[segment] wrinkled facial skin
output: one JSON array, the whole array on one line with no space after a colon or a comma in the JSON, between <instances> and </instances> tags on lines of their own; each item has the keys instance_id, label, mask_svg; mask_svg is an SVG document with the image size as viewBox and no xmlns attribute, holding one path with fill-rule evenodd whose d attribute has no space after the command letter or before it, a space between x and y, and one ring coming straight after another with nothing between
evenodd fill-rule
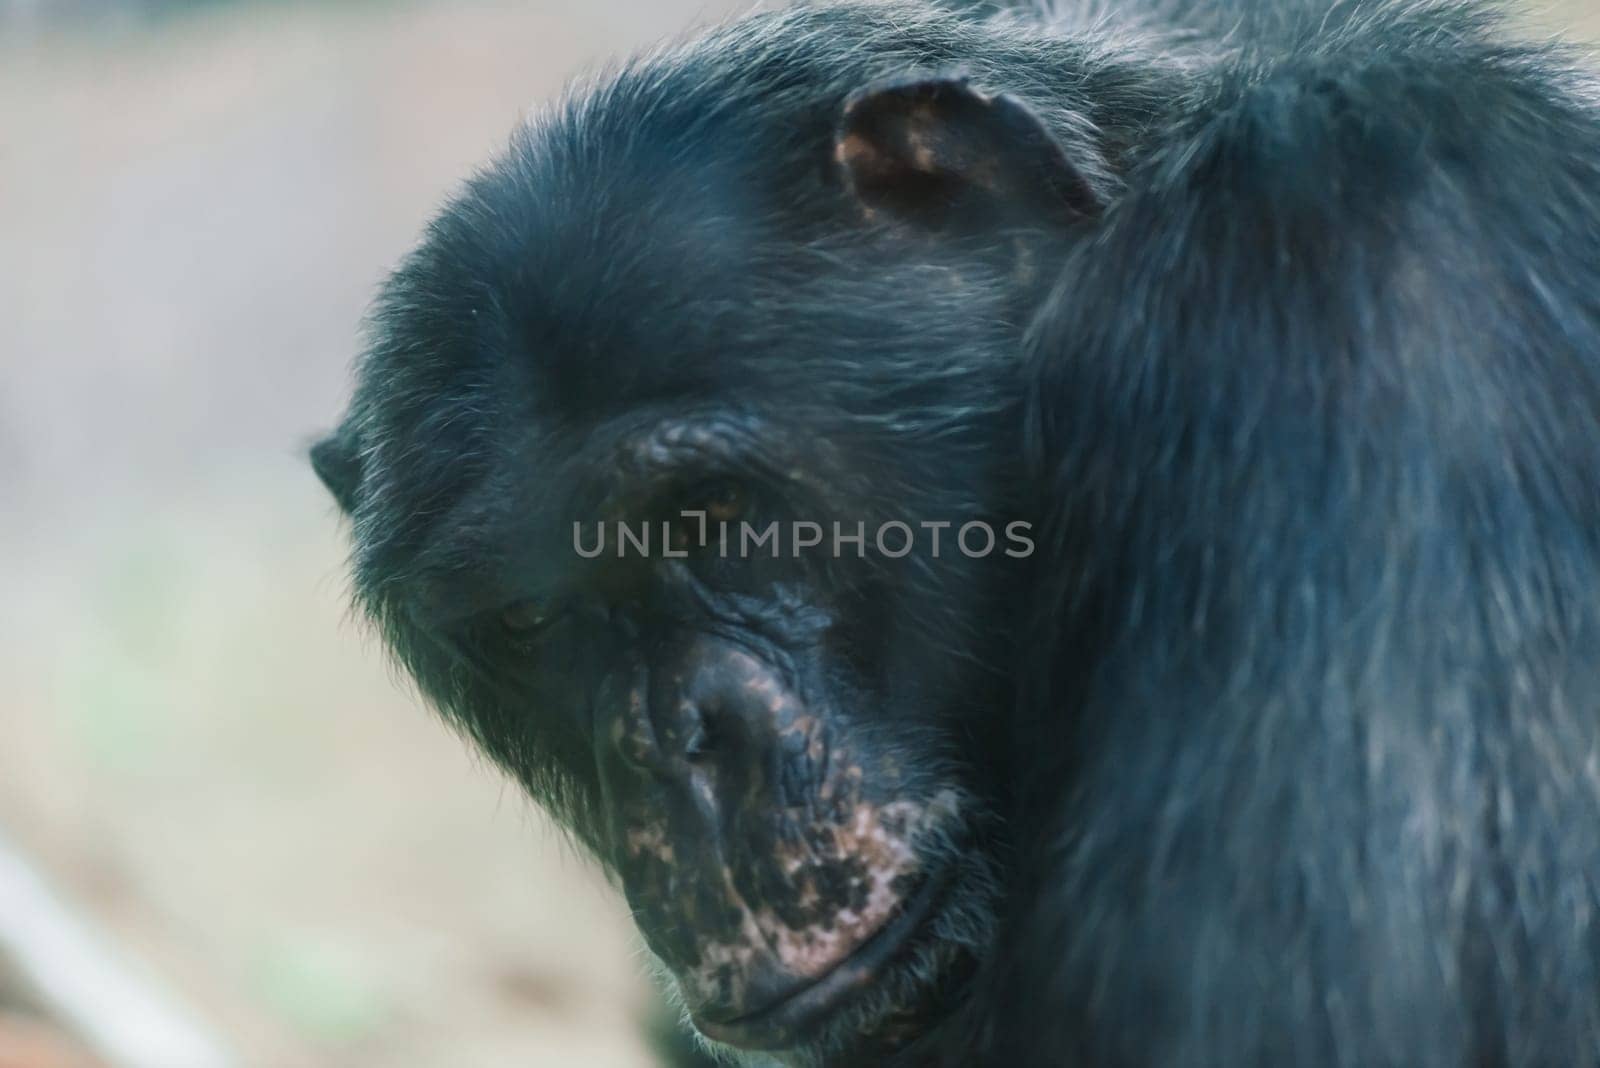
<instances>
[{"instance_id":1,"label":"wrinkled facial skin","mask_svg":"<svg viewBox=\"0 0 1600 1068\"><path fill-rule=\"evenodd\" d=\"M677 976L683 996L702 1031L716 1037L784 1046L799 1037L780 1021L760 1034L735 1022L749 1010L828 976L837 997L874 976L863 962L852 969L844 962L907 909L914 896L941 873L930 871L918 849L960 827L959 793L947 787L928 799L908 799L897 763L828 724L833 717L786 686L780 674L737 646L700 637L684 653L691 679L673 678L660 716L648 717L649 683L642 681L628 692L622 710L609 727L618 759L603 769L616 833L622 844L619 862L630 905L652 948Z\"/></svg>"},{"instance_id":2,"label":"wrinkled facial skin","mask_svg":"<svg viewBox=\"0 0 1600 1068\"><path fill-rule=\"evenodd\" d=\"M992 627L994 650L942 651L950 635L975 633L1012 560L970 559L946 546L940 559L894 560L865 549L723 557L716 524L781 525L798 516L876 518L880 510L847 459L773 417L703 411L596 423L575 434L527 436L505 456L505 467L431 529L415 557L422 562L368 603L392 644L435 702L566 821L620 884L643 938L675 985L688 1018L706 1038L734 1050L769 1051L794 1064L872 1063L925 1032L969 974L993 923L991 864L971 847L987 829L983 717L1006 700L1003 680L983 664L999 657L1004 628ZM620 555L611 525L601 554L587 559L570 539L576 522L590 551L599 523L650 529L652 556ZM559 465L539 459L568 451Z\"/></svg>"}]
</instances>

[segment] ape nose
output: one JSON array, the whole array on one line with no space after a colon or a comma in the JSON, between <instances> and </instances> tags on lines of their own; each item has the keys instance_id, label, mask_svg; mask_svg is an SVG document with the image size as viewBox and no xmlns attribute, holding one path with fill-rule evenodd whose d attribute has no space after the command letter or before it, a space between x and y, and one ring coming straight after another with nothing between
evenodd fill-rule
<instances>
[{"instance_id":1,"label":"ape nose","mask_svg":"<svg viewBox=\"0 0 1600 1068\"><path fill-rule=\"evenodd\" d=\"M738 768L763 768L762 753L774 746L799 707L775 670L744 650L712 639L699 639L669 661L674 666L655 669L633 689L611 737L624 764L658 782L697 779Z\"/></svg>"},{"instance_id":2,"label":"ape nose","mask_svg":"<svg viewBox=\"0 0 1600 1068\"><path fill-rule=\"evenodd\" d=\"M677 779L692 771L708 772L732 758L760 730L759 711L736 695L698 686L676 693L658 693L629 710L632 714L617 736L620 756L633 770L658 778Z\"/></svg>"},{"instance_id":3,"label":"ape nose","mask_svg":"<svg viewBox=\"0 0 1600 1068\"><path fill-rule=\"evenodd\" d=\"M719 700L714 699L695 703L685 703L680 716L673 726L668 740L679 758L690 763L706 763L723 743L728 741L732 733L723 721L725 705Z\"/></svg>"},{"instance_id":4,"label":"ape nose","mask_svg":"<svg viewBox=\"0 0 1600 1068\"><path fill-rule=\"evenodd\" d=\"M687 766L707 767L729 745L738 732L731 724L728 702L713 696L699 699L679 698L663 711L641 716L622 737L619 747L623 760L635 770L653 775L674 777ZM661 709L661 703L653 703L654 708Z\"/></svg>"}]
</instances>

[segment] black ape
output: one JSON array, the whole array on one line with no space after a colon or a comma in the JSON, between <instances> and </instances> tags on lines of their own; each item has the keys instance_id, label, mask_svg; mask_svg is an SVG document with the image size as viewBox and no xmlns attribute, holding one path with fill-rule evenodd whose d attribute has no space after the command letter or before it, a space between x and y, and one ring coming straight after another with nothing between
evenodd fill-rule
<instances>
[{"instance_id":1,"label":"black ape","mask_svg":"<svg viewBox=\"0 0 1600 1068\"><path fill-rule=\"evenodd\" d=\"M893 3L822 4L756 15L587 85L519 132L507 153L454 197L383 291L349 416L313 459L354 524L356 594L431 699L572 828L616 878L697 1027L711 1040L805 1064L1566 1066L1600 1063L1600 134L1591 88L1550 53L1504 43L1493 19L1462 5L1242 1L1230 9L1173 4L1044 18Z\"/></svg>"}]
</instances>

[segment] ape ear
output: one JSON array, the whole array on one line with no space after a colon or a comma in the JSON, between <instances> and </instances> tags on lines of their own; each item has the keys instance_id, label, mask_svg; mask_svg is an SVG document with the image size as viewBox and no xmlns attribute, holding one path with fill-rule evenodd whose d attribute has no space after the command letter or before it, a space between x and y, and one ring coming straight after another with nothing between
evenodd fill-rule
<instances>
[{"instance_id":1,"label":"ape ear","mask_svg":"<svg viewBox=\"0 0 1600 1068\"><path fill-rule=\"evenodd\" d=\"M343 512L348 515L354 511L356 492L362 478L362 471L358 436L346 423L313 445L310 451L310 461L315 472L333 496Z\"/></svg>"},{"instance_id":2,"label":"ape ear","mask_svg":"<svg viewBox=\"0 0 1600 1068\"><path fill-rule=\"evenodd\" d=\"M961 77L881 80L849 96L835 137L834 156L846 186L865 208L922 226L940 229L998 221L1059 222L1097 215L1102 207L1099 197L1040 118L1012 96L982 94Z\"/></svg>"}]
</instances>

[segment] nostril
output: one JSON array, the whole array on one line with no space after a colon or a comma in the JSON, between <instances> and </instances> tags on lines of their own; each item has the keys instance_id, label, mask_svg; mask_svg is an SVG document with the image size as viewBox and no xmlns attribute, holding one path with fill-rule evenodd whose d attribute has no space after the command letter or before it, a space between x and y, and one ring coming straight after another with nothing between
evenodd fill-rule
<instances>
[{"instance_id":1,"label":"nostril","mask_svg":"<svg viewBox=\"0 0 1600 1068\"><path fill-rule=\"evenodd\" d=\"M720 707L714 701L700 705L695 709L691 724L685 736L681 751L684 759L692 763L703 762L717 755L726 745L729 740Z\"/></svg>"},{"instance_id":2,"label":"nostril","mask_svg":"<svg viewBox=\"0 0 1600 1068\"><path fill-rule=\"evenodd\" d=\"M690 762L698 762L707 758L714 752L714 740L710 731L703 720L693 727L686 738L683 747L683 757Z\"/></svg>"}]
</instances>

